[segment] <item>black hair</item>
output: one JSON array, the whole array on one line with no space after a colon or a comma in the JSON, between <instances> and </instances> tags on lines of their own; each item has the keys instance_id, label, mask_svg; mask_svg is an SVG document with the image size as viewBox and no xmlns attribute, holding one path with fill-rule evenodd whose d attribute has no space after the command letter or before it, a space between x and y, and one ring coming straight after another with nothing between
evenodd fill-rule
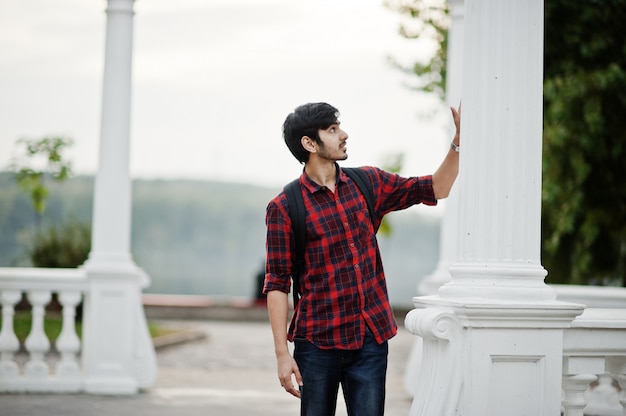
<instances>
[{"instance_id":1,"label":"black hair","mask_svg":"<svg viewBox=\"0 0 626 416\"><path fill-rule=\"evenodd\" d=\"M301 141L302 137L307 136L316 142L321 143L319 135L319 129L323 130L338 122L339 112L336 108L326 103L321 102L317 103L309 103L299 106L291 113L287 117L283 125L283 137L287 146L296 159L301 163L307 163L310 153L302 146Z\"/></svg>"}]
</instances>

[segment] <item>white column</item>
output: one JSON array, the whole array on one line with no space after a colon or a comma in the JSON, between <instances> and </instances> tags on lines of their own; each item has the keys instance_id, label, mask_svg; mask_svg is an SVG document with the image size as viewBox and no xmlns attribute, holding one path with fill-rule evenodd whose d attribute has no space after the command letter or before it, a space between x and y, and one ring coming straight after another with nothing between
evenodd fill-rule
<instances>
[{"instance_id":1,"label":"white column","mask_svg":"<svg viewBox=\"0 0 626 416\"><path fill-rule=\"evenodd\" d=\"M92 247L87 264L91 269L100 268L107 270L114 268L126 271L134 271L134 266L130 253L131 199L131 183L129 170L131 90L131 79L133 28L133 0L108 0L107 15L105 57L103 83L99 164L95 182L92 233Z\"/></svg>"},{"instance_id":2,"label":"white column","mask_svg":"<svg viewBox=\"0 0 626 416\"><path fill-rule=\"evenodd\" d=\"M106 12L107 16L104 78L103 83L101 133L99 166L95 186L92 238L92 250L85 265L90 286L85 296L83 354L84 390L89 393L102 394L133 394L143 387L149 387L155 379L157 369L155 353L149 335L141 302L141 287L149 281L147 275L133 263L130 252L131 214L131 179L129 174L131 73L133 33L134 0L108 0Z\"/></svg>"},{"instance_id":3,"label":"white column","mask_svg":"<svg viewBox=\"0 0 626 416\"><path fill-rule=\"evenodd\" d=\"M498 298L555 299L555 291L544 283L546 272L540 263L541 179L542 128L543 0L517 1L474 0L466 3L466 29L464 78L463 135L464 141L459 178L462 191L458 234L459 248L458 259L451 269L453 280L439 291L442 296L474 296Z\"/></svg>"},{"instance_id":4,"label":"white column","mask_svg":"<svg viewBox=\"0 0 626 416\"><path fill-rule=\"evenodd\" d=\"M438 414L471 416L524 415L550 416L560 413L563 330L583 310L583 306L556 301L556 293L543 282L546 272L540 263L540 229L543 33L543 0L466 0L464 25L462 150L460 156L458 246L457 260L450 268L451 280L439 289L439 295L414 298L416 308L407 316L406 325L411 332L425 337L430 348L424 349L423 362L432 367L454 365L448 372L458 377L447 391L421 391L416 395L411 415L433 414L423 409L444 409ZM459 326L451 336L426 328L448 314L453 314L457 320L446 320ZM423 369L418 382L429 384L434 375Z\"/></svg>"}]
</instances>

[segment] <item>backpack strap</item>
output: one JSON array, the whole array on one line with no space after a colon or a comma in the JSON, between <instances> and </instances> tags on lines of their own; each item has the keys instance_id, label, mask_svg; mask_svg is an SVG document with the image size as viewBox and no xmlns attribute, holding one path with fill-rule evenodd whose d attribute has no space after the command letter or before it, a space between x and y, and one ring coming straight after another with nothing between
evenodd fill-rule
<instances>
[{"instance_id":1,"label":"backpack strap","mask_svg":"<svg viewBox=\"0 0 626 416\"><path fill-rule=\"evenodd\" d=\"M372 225L375 233L378 231L375 220L375 215L373 191L372 183L361 168L341 168L344 173L345 173L354 181L364 197L366 201Z\"/></svg>"},{"instance_id":2,"label":"backpack strap","mask_svg":"<svg viewBox=\"0 0 626 416\"><path fill-rule=\"evenodd\" d=\"M306 212L299 182L299 177L283 187L287 199L289 215L292 223L292 228L294 235L295 257L295 261L293 262L291 275L293 283L292 291L294 304L294 309L297 304L301 295L300 286L300 277L304 271L305 246L306 232ZM372 183L363 171L359 168L341 168L355 183L366 200L371 221L375 234L378 229L375 222L375 216L373 190Z\"/></svg>"},{"instance_id":3,"label":"backpack strap","mask_svg":"<svg viewBox=\"0 0 626 416\"><path fill-rule=\"evenodd\" d=\"M306 232L306 214L302 195L298 178L294 180L285 186L284 191L287 198L289 215L291 219L294 236L295 255L295 259L293 263L291 275L293 283L292 291L294 304L294 309L297 304L301 293L299 277L304 271L305 244Z\"/></svg>"}]
</instances>

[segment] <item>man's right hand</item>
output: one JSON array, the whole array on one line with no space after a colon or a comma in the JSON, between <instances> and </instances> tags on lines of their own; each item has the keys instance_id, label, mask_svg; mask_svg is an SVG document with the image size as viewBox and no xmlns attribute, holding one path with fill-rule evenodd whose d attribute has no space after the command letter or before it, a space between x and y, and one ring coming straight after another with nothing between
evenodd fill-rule
<instances>
[{"instance_id":1,"label":"man's right hand","mask_svg":"<svg viewBox=\"0 0 626 416\"><path fill-rule=\"evenodd\" d=\"M293 374L299 387L303 385L301 374L295 361L291 355L287 353L288 354L282 354L277 357L278 376L281 386L289 393L296 397L300 398L300 393L299 388L295 387L292 378Z\"/></svg>"}]
</instances>

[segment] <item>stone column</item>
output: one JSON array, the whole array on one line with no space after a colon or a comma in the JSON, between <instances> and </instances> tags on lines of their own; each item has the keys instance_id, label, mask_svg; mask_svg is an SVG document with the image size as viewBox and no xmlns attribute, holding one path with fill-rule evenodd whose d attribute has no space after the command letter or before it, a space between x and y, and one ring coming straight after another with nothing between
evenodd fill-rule
<instances>
[{"instance_id":1,"label":"stone column","mask_svg":"<svg viewBox=\"0 0 626 416\"><path fill-rule=\"evenodd\" d=\"M540 262L540 234L543 36L543 0L466 0L464 25L462 150L460 155L458 245L457 259L450 268L451 280L440 288L437 295L414 298L415 309L408 314L405 323L410 331L424 338L423 357L418 389L411 411L411 415L554 415L560 413L563 329L583 310L583 306L556 301L555 291L544 283L546 272Z\"/></svg>"},{"instance_id":2,"label":"stone column","mask_svg":"<svg viewBox=\"0 0 626 416\"><path fill-rule=\"evenodd\" d=\"M92 233L92 247L88 262L90 268L118 269L131 272L135 267L130 255L131 183L129 171L130 120L131 100L131 74L133 31L133 0L109 0L107 10L106 42L104 63L99 164L95 182Z\"/></svg>"},{"instance_id":3,"label":"stone column","mask_svg":"<svg viewBox=\"0 0 626 416\"><path fill-rule=\"evenodd\" d=\"M129 169L132 46L133 37L133 0L108 0L106 12L107 16L99 165L95 183L92 229L92 248L85 266L90 286L85 298L83 363L85 391L98 394L134 394L139 388L149 386L156 377L156 359L147 328L141 300L141 286L148 284L148 276L133 262L130 251L131 215L131 181Z\"/></svg>"}]
</instances>

